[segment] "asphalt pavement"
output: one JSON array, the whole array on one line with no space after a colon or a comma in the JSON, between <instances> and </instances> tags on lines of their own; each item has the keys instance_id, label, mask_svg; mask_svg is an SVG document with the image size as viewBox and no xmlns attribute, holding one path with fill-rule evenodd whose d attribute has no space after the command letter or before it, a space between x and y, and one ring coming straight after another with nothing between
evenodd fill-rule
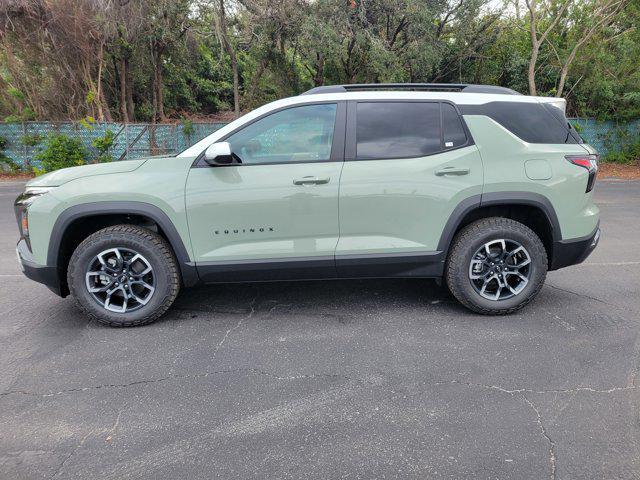
<instances>
[{"instance_id":1,"label":"asphalt pavement","mask_svg":"<svg viewBox=\"0 0 640 480\"><path fill-rule=\"evenodd\" d=\"M640 478L640 398L637 383L640 341L640 182L599 181L595 195L602 217L602 240L594 254L581 265L550 273L537 300L519 313L502 318L473 315L455 302L446 290L427 280L378 280L219 285L185 290L163 320L143 328L113 329L86 320L74 306L72 298L62 299L20 274L14 250L17 232L12 203L24 184L0 182L0 479L151 478L297 479L460 478L546 479Z\"/></svg>"}]
</instances>

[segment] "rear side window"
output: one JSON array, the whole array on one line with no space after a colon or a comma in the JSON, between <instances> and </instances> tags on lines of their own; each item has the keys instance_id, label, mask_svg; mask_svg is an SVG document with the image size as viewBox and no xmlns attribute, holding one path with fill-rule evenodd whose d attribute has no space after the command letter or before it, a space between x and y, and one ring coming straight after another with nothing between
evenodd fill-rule
<instances>
[{"instance_id":1,"label":"rear side window","mask_svg":"<svg viewBox=\"0 0 640 480\"><path fill-rule=\"evenodd\" d=\"M417 157L424 156L439 152L441 148L440 120L440 103L398 102L359 102L357 106L356 159L384 159Z\"/></svg>"},{"instance_id":2,"label":"rear side window","mask_svg":"<svg viewBox=\"0 0 640 480\"><path fill-rule=\"evenodd\" d=\"M555 117L558 122L565 128L567 129L570 136L576 141L575 143L584 143L584 141L579 134L567 119L562 110L550 104L543 104L543 106L551 115ZM574 143L573 141L568 141L564 143Z\"/></svg>"},{"instance_id":3,"label":"rear side window","mask_svg":"<svg viewBox=\"0 0 640 480\"><path fill-rule=\"evenodd\" d=\"M462 114L475 115L486 115L526 142L530 143L553 144L579 143L579 136L575 137L571 132L571 128L563 114L557 107L536 103L510 102L492 102L482 105L468 105L462 106ZM550 111L550 109L555 109L558 113ZM561 116L563 120L559 119L557 113Z\"/></svg>"},{"instance_id":4,"label":"rear side window","mask_svg":"<svg viewBox=\"0 0 640 480\"><path fill-rule=\"evenodd\" d=\"M463 125L461 120L453 105L446 103L441 103L442 113L443 138L445 149L452 148L456 148L464 145L467 143L467 139Z\"/></svg>"}]
</instances>

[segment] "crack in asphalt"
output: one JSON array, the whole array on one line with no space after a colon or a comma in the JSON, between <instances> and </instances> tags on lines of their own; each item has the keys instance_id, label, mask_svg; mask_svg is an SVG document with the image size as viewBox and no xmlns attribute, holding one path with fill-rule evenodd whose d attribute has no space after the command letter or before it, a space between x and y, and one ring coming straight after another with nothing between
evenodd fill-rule
<instances>
[{"instance_id":1,"label":"crack in asphalt","mask_svg":"<svg viewBox=\"0 0 640 480\"><path fill-rule=\"evenodd\" d=\"M550 475L551 480L555 480L556 476L556 447L555 443L551 438L548 433L542 421L542 417L537 407L523 394L521 394L522 399L532 408L535 413L537 417L537 423L542 434L545 438L549 444L549 448L550 466L551 470Z\"/></svg>"},{"instance_id":2,"label":"crack in asphalt","mask_svg":"<svg viewBox=\"0 0 640 480\"><path fill-rule=\"evenodd\" d=\"M576 387L564 389L554 389L538 390L523 388L514 388L510 389L501 387L496 385L483 384L468 382L464 382L456 380L450 381L436 382L432 385L449 385L454 384L472 387L476 387L500 391L501 392L511 394L521 394L525 393L536 394L556 394L560 393L564 394L584 392L597 393L613 393L619 391L636 390L636 385L627 385L622 387L596 388L588 386L584 387Z\"/></svg>"},{"instance_id":3,"label":"crack in asphalt","mask_svg":"<svg viewBox=\"0 0 640 480\"><path fill-rule=\"evenodd\" d=\"M327 373L306 374L286 376L255 368L237 368L190 374L173 374L154 379L146 379L118 384L104 384L60 390L56 392L41 393L23 390L13 390L0 393L0 397L17 394L41 397L51 397L68 393L73 393L112 388L125 388L133 386L152 384L173 380L206 378L210 376L226 374L241 373L255 374L265 376L279 380L298 380L303 379L326 378L342 379L368 385L380 386L382 382L377 382L364 379L355 378L348 375ZM608 394L616 392L636 390L638 386L630 385L622 387L599 388L589 387L576 387L565 389L556 389L538 390L523 388L505 388L495 385L466 382L453 380L428 383L428 386L458 385L462 386L489 389L513 395L526 393L535 394L566 394L583 392Z\"/></svg>"},{"instance_id":4,"label":"crack in asphalt","mask_svg":"<svg viewBox=\"0 0 640 480\"><path fill-rule=\"evenodd\" d=\"M89 437L94 433L93 429L88 432L63 460L57 468L49 478L52 479L56 478L62 471L64 467L67 463L84 444Z\"/></svg>"},{"instance_id":5,"label":"crack in asphalt","mask_svg":"<svg viewBox=\"0 0 640 480\"><path fill-rule=\"evenodd\" d=\"M539 410L531 400L526 397L525 393L538 394L561 393L577 393L583 391L594 393L611 393L622 390L632 390L632 387L615 387L608 389L596 389L589 387L579 387L571 389L561 390L549 390L537 391L530 389L508 389L493 385L454 381L449 382L439 382L438 385L461 385L469 387L482 388L508 394L513 398L519 397L533 410L536 415L536 421L542 435L545 439L549 446L550 480L556 480L556 462L557 458L556 451L556 445L549 435L542 421L542 416Z\"/></svg>"},{"instance_id":6,"label":"crack in asphalt","mask_svg":"<svg viewBox=\"0 0 640 480\"><path fill-rule=\"evenodd\" d=\"M364 384L369 383L374 385L378 385L373 382L367 382L363 380L355 380L349 376L338 374L307 374L291 376L284 376L253 368L241 368L237 369L230 369L183 375L175 374L153 379L148 379L119 384L103 384L62 390L55 392L41 393L23 390L14 390L0 393L0 397L17 394L46 398L65 394L112 388L127 388L133 386L152 384L173 380L205 378L210 376L234 373L251 373L269 377L279 380L292 380L322 378L338 378L350 381L357 381Z\"/></svg>"},{"instance_id":7,"label":"crack in asphalt","mask_svg":"<svg viewBox=\"0 0 640 480\"><path fill-rule=\"evenodd\" d=\"M537 390L525 388L505 388L497 385L466 382L453 380L430 383L426 386L461 386L469 388L480 388L507 394L514 398L520 398L535 413L537 425L549 448L550 479L555 480L557 459L556 444L549 434L542 420L542 415L537 407L525 394L576 394L582 392L605 394L610 394L615 392L636 390L636 386L632 384L622 387L599 388L589 387L577 387L565 389L557 389ZM40 393L25 391L13 391L1 393L0 396L15 394L20 394L41 397L50 397L70 393L107 388L125 388L137 385L151 384L178 379L196 379L221 374L238 373L255 374L286 381L321 378L326 379L340 379L360 384L381 387L383 382L354 378L347 375L339 374L320 373L285 376L254 368L240 368L185 375L171 375L155 379L143 380L121 384L105 384L88 387L62 390L54 393ZM65 458L51 478L56 477L71 457L79 450L94 430L84 436L69 455ZM109 431L115 431L119 423L122 409L118 414L115 424Z\"/></svg>"},{"instance_id":8,"label":"crack in asphalt","mask_svg":"<svg viewBox=\"0 0 640 480\"><path fill-rule=\"evenodd\" d=\"M566 289L552 284L548 280L544 282L544 286L547 286L557 290L572 294L576 296L588 299L595 301L614 307L618 307L618 306L605 301L596 297L594 297L581 293Z\"/></svg>"},{"instance_id":9,"label":"crack in asphalt","mask_svg":"<svg viewBox=\"0 0 640 480\"><path fill-rule=\"evenodd\" d=\"M227 330L222 339L217 345L214 350L214 354L213 359L215 356L219 350L225 342L230 334L239 328L245 320L249 320L253 316L255 312L255 304L260 294L260 291L258 287L256 287L256 293L254 297L249 304L250 311L249 311L248 315L241 317L234 327Z\"/></svg>"}]
</instances>

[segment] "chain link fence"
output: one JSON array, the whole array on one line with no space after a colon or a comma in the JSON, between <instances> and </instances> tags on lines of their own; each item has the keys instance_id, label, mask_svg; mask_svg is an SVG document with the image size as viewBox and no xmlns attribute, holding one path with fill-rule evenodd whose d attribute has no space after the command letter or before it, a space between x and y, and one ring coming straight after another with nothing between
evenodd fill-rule
<instances>
[{"instance_id":1,"label":"chain link fence","mask_svg":"<svg viewBox=\"0 0 640 480\"><path fill-rule=\"evenodd\" d=\"M225 123L197 123L183 124L101 123L92 124L90 128L78 122L25 122L23 123L0 123L0 137L6 141L3 153L24 169L38 166L34 158L50 134L64 134L70 137L80 139L88 153L89 161L98 156L98 152L92 145L93 141L104 136L109 129L114 135L113 144L109 152L114 161L157 155L172 155L182 151L227 124Z\"/></svg>"},{"instance_id":2,"label":"chain link fence","mask_svg":"<svg viewBox=\"0 0 640 480\"><path fill-rule=\"evenodd\" d=\"M101 123L92 125L90 129L78 122L25 122L23 123L0 123L0 137L6 140L3 153L24 169L29 170L38 164L33 159L50 133L59 133L80 139L89 153L89 161L98 156L98 151L91 145L94 140L104 136L108 129L114 133L114 142L109 152L115 161L154 155L172 155L182 151L227 124L196 122L187 125L183 124ZM602 156L608 152L619 149L626 143L638 142L640 134L640 120L622 124L611 122L601 122L594 119L570 119L585 140L599 151Z\"/></svg>"}]
</instances>

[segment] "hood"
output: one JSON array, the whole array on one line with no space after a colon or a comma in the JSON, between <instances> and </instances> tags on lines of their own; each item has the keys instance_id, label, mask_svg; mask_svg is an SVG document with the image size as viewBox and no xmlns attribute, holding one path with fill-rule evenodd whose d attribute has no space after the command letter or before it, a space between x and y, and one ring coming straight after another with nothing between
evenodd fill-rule
<instances>
[{"instance_id":1,"label":"hood","mask_svg":"<svg viewBox=\"0 0 640 480\"><path fill-rule=\"evenodd\" d=\"M26 186L33 187L52 187L59 186L71 181L79 178L98 175L129 172L138 168L148 160L148 158L86 165L61 169L37 177L28 182Z\"/></svg>"}]
</instances>

